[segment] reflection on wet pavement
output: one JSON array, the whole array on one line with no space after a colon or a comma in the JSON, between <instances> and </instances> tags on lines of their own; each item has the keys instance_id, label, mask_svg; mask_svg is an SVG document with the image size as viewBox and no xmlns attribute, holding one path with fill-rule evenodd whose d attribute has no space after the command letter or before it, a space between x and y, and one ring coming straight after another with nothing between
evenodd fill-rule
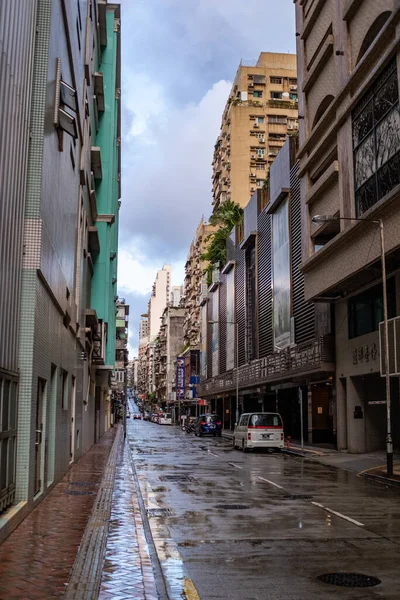
<instances>
[{"instance_id":1,"label":"reflection on wet pavement","mask_svg":"<svg viewBox=\"0 0 400 600\"><path fill-rule=\"evenodd\" d=\"M202 600L220 599L323 600L339 597L343 600L399 599L400 578L397 567L400 561L400 490L389 488L357 477L354 473L283 454L257 453L244 455L232 449L229 441L192 437L177 429L135 420L129 431L129 444L146 508L170 509L170 513L150 518L151 530L171 598L189 597L191 586ZM383 582L378 586L364 591L329 586L316 579L322 573L350 571L379 577ZM219 505L246 505L245 509L227 509Z\"/></svg>"},{"instance_id":2,"label":"reflection on wet pavement","mask_svg":"<svg viewBox=\"0 0 400 600\"><path fill-rule=\"evenodd\" d=\"M158 596L148 549L144 533L142 520L138 503L129 460L127 446L118 458L113 495L111 515L99 600L123 599L138 600L157 600Z\"/></svg>"}]
</instances>

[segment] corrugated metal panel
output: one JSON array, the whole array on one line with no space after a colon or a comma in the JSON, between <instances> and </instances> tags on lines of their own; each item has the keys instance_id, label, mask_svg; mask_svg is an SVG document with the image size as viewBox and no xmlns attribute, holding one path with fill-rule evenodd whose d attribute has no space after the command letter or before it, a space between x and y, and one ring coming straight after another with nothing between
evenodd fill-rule
<instances>
[{"instance_id":1,"label":"corrugated metal panel","mask_svg":"<svg viewBox=\"0 0 400 600\"><path fill-rule=\"evenodd\" d=\"M272 271L271 248L271 227L272 217L264 211L259 214L258 221L258 291L259 315L259 358L262 358L273 352L272 303Z\"/></svg>"},{"instance_id":2,"label":"corrugated metal panel","mask_svg":"<svg viewBox=\"0 0 400 600\"><path fill-rule=\"evenodd\" d=\"M212 370L212 326L209 322L213 320L213 294L208 294L207 311L207 322L208 320L207 329L207 376L210 377L214 374Z\"/></svg>"},{"instance_id":3,"label":"corrugated metal panel","mask_svg":"<svg viewBox=\"0 0 400 600\"><path fill-rule=\"evenodd\" d=\"M310 303L306 302L304 295L304 277L300 270L301 262L301 209L300 182L298 178L299 165L296 163L291 170L290 175L291 198L290 203L291 252L292 270L292 298L293 314L295 321L295 343L302 343L314 339L315 335L315 326L314 305Z\"/></svg>"},{"instance_id":4,"label":"corrugated metal panel","mask_svg":"<svg viewBox=\"0 0 400 600\"><path fill-rule=\"evenodd\" d=\"M220 325L219 332L220 336L219 341L219 374L226 372L226 305L226 291L226 275L222 274L220 276L220 290L219 295Z\"/></svg>"},{"instance_id":5,"label":"corrugated metal panel","mask_svg":"<svg viewBox=\"0 0 400 600\"><path fill-rule=\"evenodd\" d=\"M36 15L36 0L1 0L0 5L0 136L0 315L0 367L12 371L17 372L17 352L21 265L23 224L29 127L33 49Z\"/></svg>"},{"instance_id":6,"label":"corrugated metal panel","mask_svg":"<svg viewBox=\"0 0 400 600\"><path fill-rule=\"evenodd\" d=\"M246 326L245 303L245 252L238 247L237 246L236 253L235 298L236 318L238 325L238 344L239 366L245 364L246 360L245 344Z\"/></svg>"}]
</instances>

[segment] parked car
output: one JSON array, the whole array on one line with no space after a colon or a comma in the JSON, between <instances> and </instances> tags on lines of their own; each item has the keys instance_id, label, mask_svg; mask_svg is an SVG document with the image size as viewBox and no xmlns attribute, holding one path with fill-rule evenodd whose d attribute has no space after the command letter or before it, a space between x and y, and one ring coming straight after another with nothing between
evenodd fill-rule
<instances>
[{"instance_id":1,"label":"parked car","mask_svg":"<svg viewBox=\"0 0 400 600\"><path fill-rule=\"evenodd\" d=\"M135 412L134 415L134 419L139 420L141 420L142 417L140 413L139 412Z\"/></svg>"},{"instance_id":2,"label":"parked car","mask_svg":"<svg viewBox=\"0 0 400 600\"><path fill-rule=\"evenodd\" d=\"M170 413L161 413L158 417L158 423L161 425L172 425L172 414Z\"/></svg>"},{"instance_id":3,"label":"parked car","mask_svg":"<svg viewBox=\"0 0 400 600\"><path fill-rule=\"evenodd\" d=\"M147 421L150 420L150 414L147 410L146 412L145 410L143 418Z\"/></svg>"},{"instance_id":4,"label":"parked car","mask_svg":"<svg viewBox=\"0 0 400 600\"><path fill-rule=\"evenodd\" d=\"M126 412L126 418L130 418L130 412L128 409Z\"/></svg>"},{"instance_id":5,"label":"parked car","mask_svg":"<svg viewBox=\"0 0 400 600\"><path fill-rule=\"evenodd\" d=\"M220 416L213 414L205 414L198 417L194 427L194 431L196 436L209 435L217 436L221 437L222 425L222 421Z\"/></svg>"},{"instance_id":6,"label":"parked car","mask_svg":"<svg viewBox=\"0 0 400 600\"><path fill-rule=\"evenodd\" d=\"M257 448L266 448L279 449L284 447L284 431L282 419L280 413L245 413L241 415L239 422L235 424L235 428L232 442L235 449L240 448L244 451Z\"/></svg>"}]
</instances>

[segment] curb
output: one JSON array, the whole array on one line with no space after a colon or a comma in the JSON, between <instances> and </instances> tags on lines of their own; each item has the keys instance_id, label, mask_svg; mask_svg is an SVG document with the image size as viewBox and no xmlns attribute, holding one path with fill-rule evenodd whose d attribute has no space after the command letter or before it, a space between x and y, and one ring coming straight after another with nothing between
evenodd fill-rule
<instances>
[{"instance_id":1,"label":"curb","mask_svg":"<svg viewBox=\"0 0 400 600\"><path fill-rule=\"evenodd\" d=\"M376 481L382 484L396 487L400 487L400 481L382 476L368 473L363 472L365 473L359 473L358 475L374 481Z\"/></svg>"},{"instance_id":2,"label":"curb","mask_svg":"<svg viewBox=\"0 0 400 600\"><path fill-rule=\"evenodd\" d=\"M119 447L123 438L123 429L119 426L103 475L90 517L85 528L75 561L73 566L68 584L63 597L64 600L96 600L100 589L101 579L111 511L116 464Z\"/></svg>"}]
</instances>

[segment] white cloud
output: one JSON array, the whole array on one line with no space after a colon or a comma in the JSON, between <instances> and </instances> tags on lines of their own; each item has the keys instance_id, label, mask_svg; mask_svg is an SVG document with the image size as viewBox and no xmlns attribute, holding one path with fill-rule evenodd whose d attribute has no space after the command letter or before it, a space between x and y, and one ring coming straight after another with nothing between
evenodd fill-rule
<instances>
[{"instance_id":1,"label":"white cloud","mask_svg":"<svg viewBox=\"0 0 400 600\"><path fill-rule=\"evenodd\" d=\"M155 258L151 259L141 248L141 239L131 240L131 243L120 247L118 258L118 289L121 294L134 294L148 297L151 293L157 272L164 264ZM184 260L178 260L167 264L171 264L172 276L172 285L182 285L184 277Z\"/></svg>"}]
</instances>

